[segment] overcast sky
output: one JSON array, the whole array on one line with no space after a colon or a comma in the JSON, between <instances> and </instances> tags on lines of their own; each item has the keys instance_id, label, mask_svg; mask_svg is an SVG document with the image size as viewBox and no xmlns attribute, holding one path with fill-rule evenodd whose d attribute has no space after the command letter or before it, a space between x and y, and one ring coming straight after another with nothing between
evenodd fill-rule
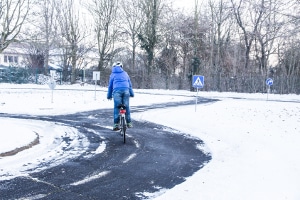
<instances>
[{"instance_id":1,"label":"overcast sky","mask_svg":"<svg viewBox=\"0 0 300 200\"><path fill-rule=\"evenodd\" d=\"M180 8L184 8L184 10L191 10L193 9L195 4L195 0L173 0L174 4L174 6Z\"/></svg>"}]
</instances>

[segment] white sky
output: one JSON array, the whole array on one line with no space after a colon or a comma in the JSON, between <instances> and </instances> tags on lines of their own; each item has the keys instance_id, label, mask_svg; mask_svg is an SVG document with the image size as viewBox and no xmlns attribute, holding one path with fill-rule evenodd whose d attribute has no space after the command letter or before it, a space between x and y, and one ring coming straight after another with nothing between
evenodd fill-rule
<instances>
[{"instance_id":1,"label":"white sky","mask_svg":"<svg viewBox=\"0 0 300 200\"><path fill-rule=\"evenodd\" d=\"M183 9L189 11L193 11L194 9L195 4L195 0L172 0L175 7L181 9ZM197 1L201 2L199 0Z\"/></svg>"},{"instance_id":2,"label":"white sky","mask_svg":"<svg viewBox=\"0 0 300 200\"><path fill-rule=\"evenodd\" d=\"M205 92L200 91L198 96L221 99L217 102L180 107L153 110L146 113L133 113L132 118L136 120L148 120L171 127L204 141L205 145L197 147L212 155L212 160L184 182L169 190L163 189L155 194L147 194L151 199L162 200L202 199L207 200L264 200L268 199L277 200L300 200L300 159L299 155L300 149L300 95L277 95ZM79 88L84 90L71 91L67 90L61 91L53 90L53 104L51 100L52 94L47 85L20 85L0 84L0 113L12 113L41 115L48 114L55 115L102 108L112 108L112 102L106 100L106 88L97 87L97 92L89 91L95 87L91 85L82 87L78 85L57 86L57 88ZM62 147L53 145L54 138L59 138L60 133L69 134L74 142L74 150L84 152L84 144L79 144L80 133L74 128L68 128L61 125L48 122L39 122L28 120L12 120L0 117L0 125L11 132L0 131L0 153L28 142L28 140L22 142L22 137L34 139L36 132L42 135L42 142L33 148L10 157L4 157L0 159L0 179L8 179L4 174L11 174L11 178L15 176L24 175L24 163L30 163L34 165L44 158L58 158L56 164L67 161L70 157L78 154L72 153L63 157L61 153ZM195 93L187 91L151 90L135 90L136 94L131 100L131 106L148 105L152 103L189 100L194 98ZM95 154L101 153L105 148L105 144L101 143ZM149 94L140 94L145 91L156 94L169 94L153 97ZM17 90L7 89L13 87L24 87L29 89ZM79 180L75 183L83 183L89 180ZM178 94L184 94L190 97L176 96ZM24 156L38 153L39 156ZM14 141L7 145L3 146L8 141ZM12 138L20 138L19 142ZM92 178L101 178L105 173L100 176ZM279 100L287 102L279 102L274 100ZM38 90L28 88L38 88ZM110 124L106 127L111 128Z\"/></svg>"}]
</instances>

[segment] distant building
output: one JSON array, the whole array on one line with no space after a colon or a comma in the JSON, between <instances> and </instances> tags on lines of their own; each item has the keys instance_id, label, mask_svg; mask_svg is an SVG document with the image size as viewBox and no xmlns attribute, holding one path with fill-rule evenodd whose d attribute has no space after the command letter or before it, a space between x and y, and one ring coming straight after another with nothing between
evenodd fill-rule
<instances>
[{"instance_id":1,"label":"distant building","mask_svg":"<svg viewBox=\"0 0 300 200\"><path fill-rule=\"evenodd\" d=\"M29 45L17 43L12 43L1 53L0 54L0 66L5 67L13 66L16 67L23 67L28 66L29 60L29 49L25 47ZM99 58L97 55L97 51L93 48L93 52L91 51L82 57L78 58L77 64L79 68L83 68L87 69L92 67L97 66ZM50 50L49 61L49 65L52 65L48 67L50 67L54 65L58 66L62 66L63 61L62 60L63 56L62 55L62 51L58 49L53 49L55 50Z\"/></svg>"},{"instance_id":2,"label":"distant building","mask_svg":"<svg viewBox=\"0 0 300 200\"><path fill-rule=\"evenodd\" d=\"M3 66L7 67L10 66L16 66L20 67L25 66L26 61L28 57L28 55L24 50L24 48L20 45L16 43L11 43L0 55L0 65Z\"/></svg>"}]
</instances>

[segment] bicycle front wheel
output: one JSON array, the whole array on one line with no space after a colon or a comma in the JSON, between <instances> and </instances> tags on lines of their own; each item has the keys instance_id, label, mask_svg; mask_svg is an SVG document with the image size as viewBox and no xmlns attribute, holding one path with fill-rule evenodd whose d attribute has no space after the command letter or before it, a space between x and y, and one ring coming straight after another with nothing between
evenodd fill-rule
<instances>
[{"instance_id":1,"label":"bicycle front wheel","mask_svg":"<svg viewBox=\"0 0 300 200\"><path fill-rule=\"evenodd\" d=\"M126 124L125 117L122 117L121 120L121 129L123 137L123 141L125 144L126 140L126 127L127 129Z\"/></svg>"}]
</instances>

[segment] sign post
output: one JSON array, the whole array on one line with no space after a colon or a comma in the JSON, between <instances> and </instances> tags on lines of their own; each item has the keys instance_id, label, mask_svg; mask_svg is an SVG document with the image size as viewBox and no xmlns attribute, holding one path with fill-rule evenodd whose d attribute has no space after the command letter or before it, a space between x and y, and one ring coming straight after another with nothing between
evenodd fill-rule
<instances>
[{"instance_id":1,"label":"sign post","mask_svg":"<svg viewBox=\"0 0 300 200\"><path fill-rule=\"evenodd\" d=\"M97 81L100 80L100 71L93 71L93 79L95 82L95 93L94 98L96 101L96 89Z\"/></svg>"},{"instance_id":2,"label":"sign post","mask_svg":"<svg viewBox=\"0 0 300 200\"><path fill-rule=\"evenodd\" d=\"M198 90L199 88L203 88L204 86L204 76L196 75L194 75L193 78L192 82L192 86L197 89L197 93L195 103L195 111L196 113L197 104L198 94Z\"/></svg>"},{"instance_id":3,"label":"sign post","mask_svg":"<svg viewBox=\"0 0 300 200\"><path fill-rule=\"evenodd\" d=\"M53 103L53 92L56 86L56 82L54 81L54 77L56 73L56 71L54 70L50 70L50 77L51 75L50 82L49 81L48 85L52 92L51 93L51 103Z\"/></svg>"},{"instance_id":4,"label":"sign post","mask_svg":"<svg viewBox=\"0 0 300 200\"><path fill-rule=\"evenodd\" d=\"M266 85L268 86L267 91L267 99L268 101L268 96L270 92L270 86L273 85L273 79L269 78L266 80Z\"/></svg>"}]
</instances>

